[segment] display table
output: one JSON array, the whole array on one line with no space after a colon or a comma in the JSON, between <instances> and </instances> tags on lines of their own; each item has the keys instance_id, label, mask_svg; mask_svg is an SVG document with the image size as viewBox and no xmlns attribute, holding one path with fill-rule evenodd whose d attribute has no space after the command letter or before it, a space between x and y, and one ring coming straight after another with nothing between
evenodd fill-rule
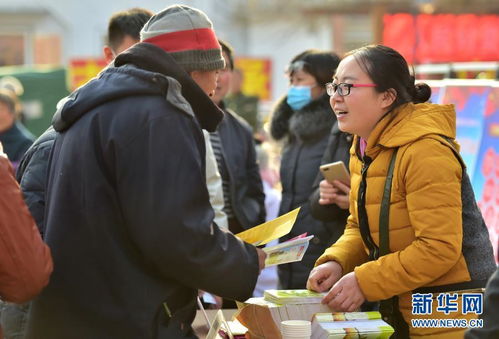
<instances>
[{"instance_id":1,"label":"display table","mask_svg":"<svg viewBox=\"0 0 499 339\"><path fill-rule=\"evenodd\" d=\"M198 310L192 326L196 334L200 339L204 339L208 333L209 329L204 316L201 310ZM223 315L227 321L232 320L233 315L237 312L237 309L223 309ZM210 322L212 322L218 310L214 310L208 309L210 310L205 310Z\"/></svg>"}]
</instances>

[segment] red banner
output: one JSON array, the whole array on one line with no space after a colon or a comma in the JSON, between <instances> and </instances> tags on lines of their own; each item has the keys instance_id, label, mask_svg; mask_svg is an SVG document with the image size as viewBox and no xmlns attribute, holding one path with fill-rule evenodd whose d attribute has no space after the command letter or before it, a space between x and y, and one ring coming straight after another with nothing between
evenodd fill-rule
<instances>
[{"instance_id":1,"label":"red banner","mask_svg":"<svg viewBox=\"0 0 499 339\"><path fill-rule=\"evenodd\" d=\"M384 16L383 42L390 47L393 42L397 42L397 51L402 54L409 64L414 62L415 42L415 16L404 13L389 15Z\"/></svg>"},{"instance_id":2,"label":"red banner","mask_svg":"<svg viewBox=\"0 0 499 339\"><path fill-rule=\"evenodd\" d=\"M499 61L499 15L487 15L482 17L481 18L478 27L479 32L478 33L481 37L477 45L477 54L478 60L485 61Z\"/></svg>"},{"instance_id":3,"label":"red banner","mask_svg":"<svg viewBox=\"0 0 499 339\"><path fill-rule=\"evenodd\" d=\"M434 51L433 42L433 20L431 15L419 15L416 20L417 24L416 32L417 38L416 45L414 46L415 52L415 63L425 63L433 61L433 55ZM395 49L398 49L393 44L389 46ZM394 44L398 44L398 42L394 41Z\"/></svg>"},{"instance_id":4,"label":"red banner","mask_svg":"<svg viewBox=\"0 0 499 339\"><path fill-rule=\"evenodd\" d=\"M477 61L499 61L499 15L476 15L472 14L456 15L449 14L429 15L423 14L415 16L408 14L399 14L384 15L384 26L383 43L397 50L406 58L409 63L431 63Z\"/></svg>"},{"instance_id":5,"label":"red banner","mask_svg":"<svg viewBox=\"0 0 499 339\"><path fill-rule=\"evenodd\" d=\"M456 46L456 53L453 61L465 62L466 61L476 61L477 59L479 45L481 38L480 34L480 29L470 29L470 27L479 27L480 23L479 16L470 14L468 15L460 15L455 17L455 35L462 38L455 39Z\"/></svg>"}]
</instances>

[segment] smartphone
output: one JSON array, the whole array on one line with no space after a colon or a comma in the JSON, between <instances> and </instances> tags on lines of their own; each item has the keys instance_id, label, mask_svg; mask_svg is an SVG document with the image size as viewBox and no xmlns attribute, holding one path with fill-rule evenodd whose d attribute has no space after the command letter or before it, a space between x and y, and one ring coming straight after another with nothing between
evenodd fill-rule
<instances>
[{"instance_id":1,"label":"smartphone","mask_svg":"<svg viewBox=\"0 0 499 339\"><path fill-rule=\"evenodd\" d=\"M320 166L320 169L325 179L331 184L334 180L338 180L346 184L350 185L350 176L345 164L341 161L331 163L325 164Z\"/></svg>"}]
</instances>

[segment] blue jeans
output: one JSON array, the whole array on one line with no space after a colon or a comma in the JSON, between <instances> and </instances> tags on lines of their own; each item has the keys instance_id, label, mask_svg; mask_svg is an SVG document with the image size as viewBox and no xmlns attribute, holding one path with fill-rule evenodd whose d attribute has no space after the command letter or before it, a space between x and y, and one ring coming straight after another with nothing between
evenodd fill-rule
<instances>
[{"instance_id":1,"label":"blue jeans","mask_svg":"<svg viewBox=\"0 0 499 339\"><path fill-rule=\"evenodd\" d=\"M5 339L24 339L26 332L30 303L20 304L16 304L4 302L1 302L1 309L0 320L1 326L3 330L3 335Z\"/></svg>"}]
</instances>

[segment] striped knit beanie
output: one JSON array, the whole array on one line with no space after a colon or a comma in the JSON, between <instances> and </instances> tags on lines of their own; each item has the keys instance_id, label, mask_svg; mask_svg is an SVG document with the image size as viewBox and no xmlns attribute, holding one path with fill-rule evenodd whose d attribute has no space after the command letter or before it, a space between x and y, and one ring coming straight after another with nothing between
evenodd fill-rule
<instances>
[{"instance_id":1,"label":"striped knit beanie","mask_svg":"<svg viewBox=\"0 0 499 339\"><path fill-rule=\"evenodd\" d=\"M221 48L214 31L212 23L208 17L200 10L184 5L172 5L151 17L142 29L140 34L142 42L147 42L155 45L161 48L167 52L188 72L195 71L208 71L212 70L223 69L225 64L221 51Z\"/></svg>"}]
</instances>

